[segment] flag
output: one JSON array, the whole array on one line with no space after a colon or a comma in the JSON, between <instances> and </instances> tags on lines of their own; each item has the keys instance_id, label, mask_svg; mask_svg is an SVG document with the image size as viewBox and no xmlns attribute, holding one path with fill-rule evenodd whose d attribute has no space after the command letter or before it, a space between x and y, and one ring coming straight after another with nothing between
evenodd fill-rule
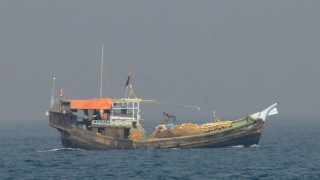
<instances>
[{"instance_id":1,"label":"flag","mask_svg":"<svg viewBox=\"0 0 320 180\"><path fill-rule=\"evenodd\" d=\"M130 69L129 71L128 76L126 83L125 87L126 85L126 88L129 84L130 78L132 73Z\"/></svg>"},{"instance_id":2,"label":"flag","mask_svg":"<svg viewBox=\"0 0 320 180\"><path fill-rule=\"evenodd\" d=\"M273 115L279 114L278 113L278 111L276 107L275 107L269 111L268 116Z\"/></svg>"},{"instance_id":3,"label":"flag","mask_svg":"<svg viewBox=\"0 0 320 180\"><path fill-rule=\"evenodd\" d=\"M261 120L265 121L267 116L275 115L278 114L277 105L279 104L277 103L274 104L264 110L260 112L255 113L251 115L250 114L251 118L256 119L263 119Z\"/></svg>"}]
</instances>

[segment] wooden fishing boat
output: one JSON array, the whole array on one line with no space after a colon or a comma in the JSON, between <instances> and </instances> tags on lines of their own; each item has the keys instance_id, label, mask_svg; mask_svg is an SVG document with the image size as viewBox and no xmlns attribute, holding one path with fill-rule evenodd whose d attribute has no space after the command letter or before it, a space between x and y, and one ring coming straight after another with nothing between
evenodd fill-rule
<instances>
[{"instance_id":1,"label":"wooden fishing boat","mask_svg":"<svg viewBox=\"0 0 320 180\"><path fill-rule=\"evenodd\" d=\"M172 126L170 129L160 129L164 126L156 126L153 134L149 137L145 135L145 131L140 123L140 102L153 102L135 98L124 98L120 99L102 98L87 100L60 100L53 104L52 108L47 113L49 120L49 125L57 129L61 134L62 145L66 148L77 148L95 150L122 149L134 149L149 148L153 149L168 148L208 148L234 146L240 145L247 146L258 144L263 129L264 123L269 115L273 115L278 113L277 108L278 102L260 112L249 115L241 119L233 121L228 121L226 126L218 128L219 124L226 124L226 121L216 122L210 122L203 125L199 125L191 124L192 128L185 132L183 128L186 124ZM138 137L133 137L133 135L138 132Z\"/></svg>"},{"instance_id":2,"label":"wooden fishing boat","mask_svg":"<svg viewBox=\"0 0 320 180\"><path fill-rule=\"evenodd\" d=\"M100 86L100 98L84 100L64 99L62 97L63 92L60 93L61 98L57 101L54 100L55 78L53 78L53 86L51 104L51 108L46 114L49 118L49 125L57 129L61 134L62 146L66 148L77 148L93 150L126 149L137 149L146 148L150 149L173 148L209 148L233 146L241 145L248 146L258 144L263 129L264 123L267 117L278 113L277 108L278 102L260 112L248 115L240 119L233 121L210 122L200 125L190 123L188 124L176 125L166 122L160 126L156 126L154 131L151 136L147 136L145 129L141 125L140 103L157 103L153 100L144 100L136 97L129 82L131 74L130 71L126 84L126 90L125 97L120 99L102 98L102 79ZM103 47L102 50L102 56L101 67L103 66ZM103 73L101 68L101 77Z\"/></svg>"},{"instance_id":3,"label":"wooden fishing boat","mask_svg":"<svg viewBox=\"0 0 320 180\"><path fill-rule=\"evenodd\" d=\"M50 126L60 130L62 143L63 147L70 148L93 149L97 150L118 149L163 148L207 148L233 146L242 145L247 146L258 144L267 115L277 114L276 103L262 111L248 116L244 118L231 122L231 126L218 130L213 129L206 132L199 132L189 135L171 135L171 137L163 137L157 138L153 137L145 138L140 138L135 140L130 138L130 133L134 129L141 129L139 103L144 100L138 99L106 99L80 100L60 100L58 106L54 106L48 113ZM86 116L79 116L75 113L81 110ZM163 134L174 130L175 129L161 130ZM102 111L108 115L98 115L98 111ZM156 131L160 130L156 126ZM215 125L215 122L210 123Z\"/></svg>"}]
</instances>

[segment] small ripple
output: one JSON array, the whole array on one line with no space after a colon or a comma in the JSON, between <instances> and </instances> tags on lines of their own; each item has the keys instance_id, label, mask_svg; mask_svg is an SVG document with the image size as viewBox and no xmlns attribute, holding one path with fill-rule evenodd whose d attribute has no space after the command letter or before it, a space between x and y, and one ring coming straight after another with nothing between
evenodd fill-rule
<instances>
[{"instance_id":1,"label":"small ripple","mask_svg":"<svg viewBox=\"0 0 320 180\"><path fill-rule=\"evenodd\" d=\"M249 147L255 148L259 148L259 145L258 144L254 144Z\"/></svg>"},{"instance_id":2,"label":"small ripple","mask_svg":"<svg viewBox=\"0 0 320 180\"><path fill-rule=\"evenodd\" d=\"M245 146L243 145L238 145L234 146L229 146L232 148L243 148Z\"/></svg>"},{"instance_id":3,"label":"small ripple","mask_svg":"<svg viewBox=\"0 0 320 180\"><path fill-rule=\"evenodd\" d=\"M44 166L43 162L42 162L38 160L30 159L28 159L24 161L26 164L34 167L39 168L44 167Z\"/></svg>"},{"instance_id":4,"label":"small ripple","mask_svg":"<svg viewBox=\"0 0 320 180\"><path fill-rule=\"evenodd\" d=\"M253 148L257 148L260 146L258 144L254 144L249 146L240 145L230 146L228 147L235 148L241 148L248 147Z\"/></svg>"},{"instance_id":5,"label":"small ripple","mask_svg":"<svg viewBox=\"0 0 320 180\"><path fill-rule=\"evenodd\" d=\"M55 149L50 149L38 150L36 151L42 153L46 152L50 152L65 151L85 151L85 150L77 148L53 148Z\"/></svg>"}]
</instances>

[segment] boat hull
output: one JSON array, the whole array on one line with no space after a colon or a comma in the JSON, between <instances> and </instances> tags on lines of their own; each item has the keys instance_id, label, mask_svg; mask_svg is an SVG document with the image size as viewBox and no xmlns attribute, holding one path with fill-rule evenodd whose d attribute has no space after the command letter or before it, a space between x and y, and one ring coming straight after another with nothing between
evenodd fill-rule
<instances>
[{"instance_id":1,"label":"boat hull","mask_svg":"<svg viewBox=\"0 0 320 180\"><path fill-rule=\"evenodd\" d=\"M262 131L263 125L256 121L247 125L236 128L232 128L210 133L206 133L197 135L179 137L171 138L167 138L152 140L148 142L142 141L138 142L134 142L135 147L136 149L145 148L204 148L215 148L241 145L245 146L249 146L260 143L259 142Z\"/></svg>"},{"instance_id":2,"label":"boat hull","mask_svg":"<svg viewBox=\"0 0 320 180\"><path fill-rule=\"evenodd\" d=\"M242 146L249 146L260 143L259 142L263 127L263 123L260 121L252 121L237 127L206 133L188 136L143 140L137 141L133 141L127 138L118 138L104 135L90 131L76 125L76 117L69 114L65 114L57 112L50 112L49 125L59 130L61 134L61 139L63 147L68 148L78 148L90 150L100 150L123 149L154 149L177 148L215 148L241 145Z\"/></svg>"}]
</instances>

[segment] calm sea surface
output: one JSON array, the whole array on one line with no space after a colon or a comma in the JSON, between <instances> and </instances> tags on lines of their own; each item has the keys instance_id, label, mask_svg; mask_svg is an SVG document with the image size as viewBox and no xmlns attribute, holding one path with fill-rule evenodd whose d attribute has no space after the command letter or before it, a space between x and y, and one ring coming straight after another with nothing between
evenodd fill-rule
<instances>
[{"instance_id":1,"label":"calm sea surface","mask_svg":"<svg viewBox=\"0 0 320 180\"><path fill-rule=\"evenodd\" d=\"M9 123L1 125L0 130L0 179L143 179L261 179L320 179L320 118L286 118L278 117L267 120L259 145L247 148L241 147L233 147L210 149L179 149L157 150L122 150L100 151L90 151L62 148L58 131L48 126L47 120L37 122L18 124L20 123Z\"/></svg>"}]
</instances>

